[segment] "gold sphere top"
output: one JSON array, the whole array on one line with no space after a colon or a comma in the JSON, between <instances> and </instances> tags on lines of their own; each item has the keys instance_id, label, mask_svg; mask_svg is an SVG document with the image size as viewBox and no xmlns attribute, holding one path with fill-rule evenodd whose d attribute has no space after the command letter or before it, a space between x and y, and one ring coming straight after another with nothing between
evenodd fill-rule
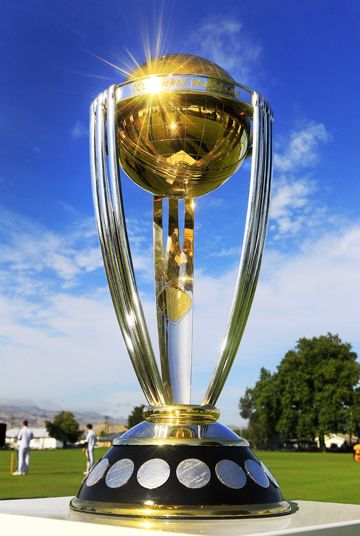
<instances>
[{"instance_id":1,"label":"gold sphere top","mask_svg":"<svg viewBox=\"0 0 360 536\"><path fill-rule=\"evenodd\" d=\"M235 98L236 85L232 77L215 63L197 56L182 54L172 54L156 58L135 69L120 88L131 85L134 91L118 103L117 122L120 161L125 171L134 182L154 195L177 198L194 197L207 193L218 187L236 171L249 152L250 124L251 114L248 106Z\"/></svg>"},{"instance_id":2,"label":"gold sphere top","mask_svg":"<svg viewBox=\"0 0 360 536\"><path fill-rule=\"evenodd\" d=\"M177 73L178 74L193 74L204 75L234 82L234 79L223 69L215 63L202 57L186 54L168 54L153 59L135 69L129 76L129 79L136 79L145 76L161 75Z\"/></svg>"}]
</instances>

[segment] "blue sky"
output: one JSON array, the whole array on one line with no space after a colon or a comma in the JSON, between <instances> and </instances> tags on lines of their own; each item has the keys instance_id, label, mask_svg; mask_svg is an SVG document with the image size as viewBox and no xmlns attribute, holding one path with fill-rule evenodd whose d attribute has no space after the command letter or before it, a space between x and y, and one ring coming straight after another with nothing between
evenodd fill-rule
<instances>
[{"instance_id":1,"label":"blue sky","mask_svg":"<svg viewBox=\"0 0 360 536\"><path fill-rule=\"evenodd\" d=\"M0 27L1 106L0 121L0 365L0 402L25 401L54 408L89 409L116 416L128 414L131 407L143 399L125 351L109 297L98 246L91 197L88 157L88 111L90 102L103 89L125 78L100 58L126 69L131 63L127 50L141 63L149 42L154 53L156 40L160 35L161 53L183 52L201 55L219 63L240 82L265 94L275 114L274 174L271 218L261 277L246 333L236 362L219 403L224 423L241 424L236 405L245 388L255 383L261 365L273 370L299 337L336 332L359 352L360 257L358 96L360 47L358 26L360 7L357 1L229 1L216 2L176 1L51 1L20 0L2 5ZM196 259L193 391L193 402L200 402L210 377L225 328L232 296L240 250L250 167L246 165L216 193L198 199L196 219ZM124 192L137 276L151 332L155 333L151 256L151 197L124 177Z\"/></svg>"}]
</instances>

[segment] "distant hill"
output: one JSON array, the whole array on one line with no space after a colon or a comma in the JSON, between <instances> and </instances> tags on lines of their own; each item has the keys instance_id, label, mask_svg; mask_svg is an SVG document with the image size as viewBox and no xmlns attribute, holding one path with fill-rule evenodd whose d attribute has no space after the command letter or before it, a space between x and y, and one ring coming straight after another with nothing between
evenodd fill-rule
<instances>
[{"instance_id":1,"label":"distant hill","mask_svg":"<svg viewBox=\"0 0 360 536\"><path fill-rule=\"evenodd\" d=\"M44 427L45 421L50 420L61 410L47 410L36 406L24 405L10 405L0 404L0 422L6 423L9 428L19 427L23 419L28 419L30 427ZM89 411L85 412L74 411L70 408L64 408L64 410L72 411L80 426L83 427L89 422L93 423L96 430L99 433L101 429L108 430L108 433L116 432L123 428L127 421L125 417L118 417L108 416L106 421L105 416L98 413Z\"/></svg>"}]
</instances>

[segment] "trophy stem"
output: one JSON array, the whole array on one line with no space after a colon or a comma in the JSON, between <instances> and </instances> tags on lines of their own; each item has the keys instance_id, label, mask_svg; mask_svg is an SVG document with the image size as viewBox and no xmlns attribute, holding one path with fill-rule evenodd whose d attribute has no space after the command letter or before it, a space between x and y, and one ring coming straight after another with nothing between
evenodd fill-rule
<instances>
[{"instance_id":1,"label":"trophy stem","mask_svg":"<svg viewBox=\"0 0 360 536\"><path fill-rule=\"evenodd\" d=\"M191 397L192 328L193 277L194 219L194 204L191 198L185 198L183 243L181 248L179 232L179 212L178 199L168 199L168 223L166 248L164 247L163 224L164 215L163 208L163 198L154 196L154 255L156 298L157 316L161 365L164 388L168 398L174 404L189 404Z\"/></svg>"}]
</instances>

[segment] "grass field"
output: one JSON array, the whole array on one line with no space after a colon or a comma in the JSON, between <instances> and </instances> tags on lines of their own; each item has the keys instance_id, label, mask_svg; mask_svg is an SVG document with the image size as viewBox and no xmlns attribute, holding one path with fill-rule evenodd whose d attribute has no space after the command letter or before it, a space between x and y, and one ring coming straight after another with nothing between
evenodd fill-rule
<instances>
[{"instance_id":1,"label":"grass field","mask_svg":"<svg viewBox=\"0 0 360 536\"><path fill-rule=\"evenodd\" d=\"M346 503L360 504L360 463L353 462L351 454L267 452L255 452L268 466L279 482L285 498ZM85 456L80 449L71 449L52 451L31 451L30 474L25 477L12 477L9 473L10 451L0 451L0 499L28 498L75 495L80 485L85 467ZM97 460L105 453L106 449L99 448L95 451Z\"/></svg>"}]
</instances>

